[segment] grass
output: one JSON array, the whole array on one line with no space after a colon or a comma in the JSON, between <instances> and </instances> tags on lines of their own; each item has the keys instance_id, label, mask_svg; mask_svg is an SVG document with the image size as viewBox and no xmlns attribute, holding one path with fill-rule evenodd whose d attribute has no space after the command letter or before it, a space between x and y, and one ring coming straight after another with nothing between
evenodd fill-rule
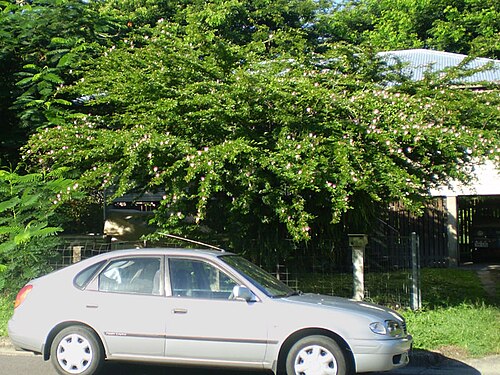
<instances>
[{"instance_id":1,"label":"grass","mask_svg":"<svg viewBox=\"0 0 500 375\"><path fill-rule=\"evenodd\" d=\"M365 299L378 304L394 307L401 306L407 304L402 300L407 299L408 289L410 282L410 275L408 271L396 271L390 272L365 273ZM304 292L317 293L352 298L353 288L353 278L352 274L340 273L338 274L304 274L296 275L297 279L297 288Z\"/></svg>"},{"instance_id":2,"label":"grass","mask_svg":"<svg viewBox=\"0 0 500 375\"><path fill-rule=\"evenodd\" d=\"M456 306L464 303L469 304L480 304L485 303L491 305L498 305L498 298L492 297L488 295L482 286L478 276L475 271L460 269L424 269L422 272L422 295L425 308L435 308Z\"/></svg>"},{"instance_id":3,"label":"grass","mask_svg":"<svg viewBox=\"0 0 500 375\"><path fill-rule=\"evenodd\" d=\"M498 288L495 296L488 295L482 285L476 272L462 269L423 269L422 274L422 288L423 310L414 312L407 310L403 311L409 330L414 337L414 348L440 352L451 357L456 356L475 357L493 354L500 354L500 314Z\"/></svg>"},{"instance_id":4,"label":"grass","mask_svg":"<svg viewBox=\"0 0 500 375\"><path fill-rule=\"evenodd\" d=\"M475 271L460 269L422 269L421 274L421 284L423 308L415 312L408 309L398 309L407 319L408 330L414 336L414 348L424 350L440 352L448 357L477 357L494 354L500 354L500 300L497 286L497 296L489 296L484 289ZM410 282L408 270L382 273L366 273L365 278L365 286L368 291L367 297L371 301L392 307L405 306L409 298L408 287ZM306 275L297 275L299 289L304 291L338 295L346 297L352 296L352 274L308 274Z\"/></svg>"},{"instance_id":5,"label":"grass","mask_svg":"<svg viewBox=\"0 0 500 375\"><path fill-rule=\"evenodd\" d=\"M500 354L500 311L497 307L485 305L464 303L457 306L439 308L414 312L409 310L404 311L403 314L407 320L407 326L414 339L414 348L439 352L449 357L479 357L494 354Z\"/></svg>"},{"instance_id":6,"label":"grass","mask_svg":"<svg viewBox=\"0 0 500 375\"><path fill-rule=\"evenodd\" d=\"M15 297L9 294L0 294L0 337L7 336L7 323L11 316L13 312L14 302Z\"/></svg>"},{"instance_id":7,"label":"grass","mask_svg":"<svg viewBox=\"0 0 500 375\"><path fill-rule=\"evenodd\" d=\"M461 269L422 269L422 291L423 309L419 311L399 309L407 320L408 329L414 338L414 348L423 350L436 351L450 357L477 357L500 353L500 309L498 287L496 296L488 296L475 272ZM396 271L391 273L367 273L365 282L370 291L369 298L375 302L393 306L398 305L397 299L407 298L405 287L408 282L408 272ZM298 277L298 286L302 291L349 296L352 292L352 277L347 274L334 275L309 274ZM10 294L0 294L0 336L7 336L7 322L12 313L14 296Z\"/></svg>"}]
</instances>

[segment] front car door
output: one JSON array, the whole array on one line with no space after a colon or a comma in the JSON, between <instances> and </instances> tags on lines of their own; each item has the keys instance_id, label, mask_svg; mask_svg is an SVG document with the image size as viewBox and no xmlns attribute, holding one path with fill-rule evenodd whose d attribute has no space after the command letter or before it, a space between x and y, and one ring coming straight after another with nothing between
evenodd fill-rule
<instances>
[{"instance_id":1,"label":"front car door","mask_svg":"<svg viewBox=\"0 0 500 375\"><path fill-rule=\"evenodd\" d=\"M262 302L249 302L233 299L232 293L233 287L239 284L236 280L214 263L204 260L178 257L168 260L169 288L166 334L167 339L166 356L172 359L189 362L202 363L219 362L242 366L257 367L263 363L267 345L267 322Z\"/></svg>"}]
</instances>

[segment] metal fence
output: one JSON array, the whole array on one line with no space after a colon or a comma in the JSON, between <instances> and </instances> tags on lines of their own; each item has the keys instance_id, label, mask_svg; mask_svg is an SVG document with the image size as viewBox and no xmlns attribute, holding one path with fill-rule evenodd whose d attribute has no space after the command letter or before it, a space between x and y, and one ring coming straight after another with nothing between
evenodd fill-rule
<instances>
[{"instance_id":1,"label":"metal fence","mask_svg":"<svg viewBox=\"0 0 500 375\"><path fill-rule=\"evenodd\" d=\"M364 263L364 299L373 302L397 308L401 307L418 309L421 305L420 288L420 252L418 235L401 237L395 236L391 238L387 237L383 242L375 237L371 237L365 250ZM333 245L329 248L317 249L297 249L295 256L279 264L272 272L280 279L292 287L302 291L345 297L349 298L353 297L354 274L351 249L348 245L337 249Z\"/></svg>"},{"instance_id":2,"label":"metal fence","mask_svg":"<svg viewBox=\"0 0 500 375\"><path fill-rule=\"evenodd\" d=\"M52 268L57 269L62 268L87 258L106 252L124 247L120 247L121 243L111 243L100 236L65 236L61 238L61 242L55 251L54 255L50 261ZM135 247L131 244L125 247Z\"/></svg>"},{"instance_id":3,"label":"metal fence","mask_svg":"<svg viewBox=\"0 0 500 375\"><path fill-rule=\"evenodd\" d=\"M364 295L366 300L393 307L413 307L416 293L415 285L419 293L418 276L415 272L416 259L415 254L419 255L417 239L410 237L395 236L382 239L372 235L365 251L364 274ZM276 260L273 266L269 266L270 262L263 259L252 259L294 289L308 292L352 298L353 294L353 268L351 259L352 255L351 249L348 245L340 246L333 241L322 241L320 246L305 245L297 248L282 261ZM183 247L176 241L157 243L144 241L128 242L111 242L99 236L75 236L73 237L64 237L51 264L53 268L61 268L84 259L109 251L128 248L143 248L156 246L169 247Z\"/></svg>"}]
</instances>

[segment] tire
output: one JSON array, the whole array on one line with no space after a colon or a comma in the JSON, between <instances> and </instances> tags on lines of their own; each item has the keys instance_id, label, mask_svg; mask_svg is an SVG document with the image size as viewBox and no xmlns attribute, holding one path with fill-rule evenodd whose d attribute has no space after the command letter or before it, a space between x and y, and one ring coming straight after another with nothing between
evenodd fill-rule
<instances>
[{"instance_id":1,"label":"tire","mask_svg":"<svg viewBox=\"0 0 500 375\"><path fill-rule=\"evenodd\" d=\"M53 340L51 347L51 362L57 372L62 375L88 375L97 374L103 365L104 359L104 352L101 343L93 331L83 326L70 326L60 331Z\"/></svg>"},{"instance_id":2,"label":"tire","mask_svg":"<svg viewBox=\"0 0 500 375\"><path fill-rule=\"evenodd\" d=\"M286 359L286 375L344 375L348 374L347 363L344 353L337 343L332 339L328 337L319 335L305 337L296 342L291 348Z\"/></svg>"}]
</instances>

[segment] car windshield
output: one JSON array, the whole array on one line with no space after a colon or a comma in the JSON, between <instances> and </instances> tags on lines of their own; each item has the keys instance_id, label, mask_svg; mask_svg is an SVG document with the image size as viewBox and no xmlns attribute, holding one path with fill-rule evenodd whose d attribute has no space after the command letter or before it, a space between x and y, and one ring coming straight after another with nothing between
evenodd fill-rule
<instances>
[{"instance_id":1,"label":"car windshield","mask_svg":"<svg viewBox=\"0 0 500 375\"><path fill-rule=\"evenodd\" d=\"M274 298L285 297L297 294L297 292L292 289L278 279L247 260L239 256L230 255L220 256L222 260L240 273L257 288L268 296Z\"/></svg>"}]
</instances>

